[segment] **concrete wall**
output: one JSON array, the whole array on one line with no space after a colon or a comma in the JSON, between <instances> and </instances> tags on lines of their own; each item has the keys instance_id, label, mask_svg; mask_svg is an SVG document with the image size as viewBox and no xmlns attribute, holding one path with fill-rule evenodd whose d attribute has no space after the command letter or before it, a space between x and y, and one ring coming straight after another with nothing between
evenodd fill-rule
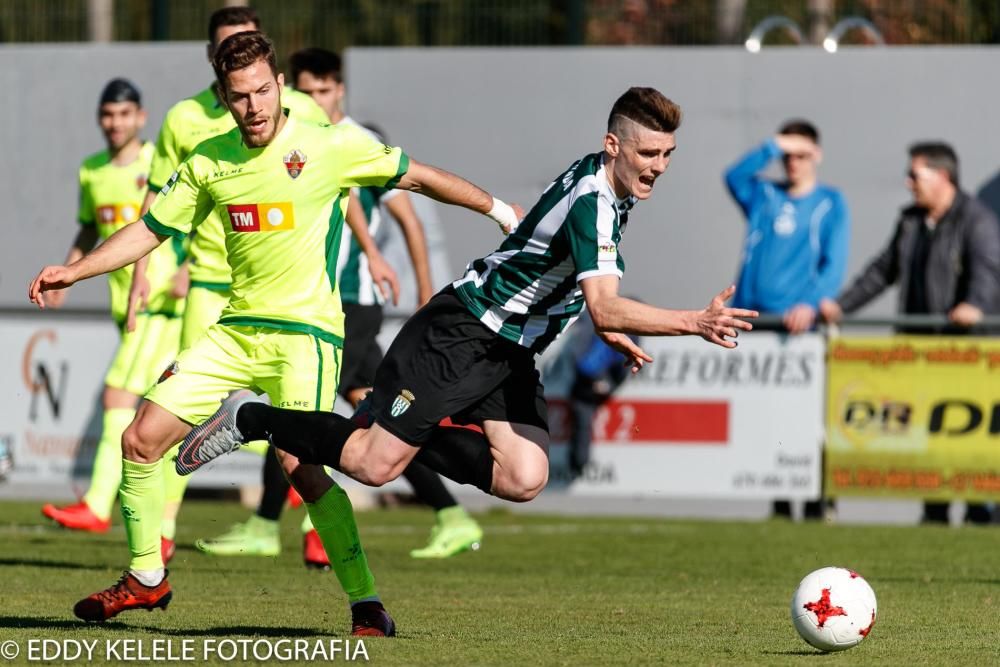
<instances>
[{"instance_id":1,"label":"concrete wall","mask_svg":"<svg viewBox=\"0 0 1000 667\"><path fill-rule=\"evenodd\" d=\"M826 155L821 177L845 190L855 219L850 265L852 273L887 240L896 212L909 196L903 184L907 145L917 139L940 138L953 142L962 158L963 183L974 192L998 179L999 140L993 131L1000 93L994 83L997 48L939 48L845 49L833 56L816 49L772 49L753 56L740 49L593 49L352 49L347 53L350 113L360 120L377 122L414 157L456 171L510 201L530 206L543 188L573 160L599 148L606 116L614 99L630 85L653 85L684 106L685 116L673 162L652 200L637 207L622 247L628 266L623 289L658 304L697 308L735 277L743 233L741 216L724 191L720 175L725 166L791 116L812 118L821 128ZM75 232L76 168L81 157L102 147L94 112L100 87L114 75L131 76L143 90L150 115L146 136L154 139L164 112L174 101L198 91L212 78L200 44L26 46L0 47L0 82L9 94L0 109L0 199L5 206L0 257L0 307L25 306L25 286L41 265L61 260ZM470 258L488 252L500 241L493 223L462 211L438 207L451 269L434 277L442 282L456 275ZM106 297L102 280L75 287L68 306L102 307ZM892 313L893 300L884 298L870 313Z\"/></svg>"}]
</instances>

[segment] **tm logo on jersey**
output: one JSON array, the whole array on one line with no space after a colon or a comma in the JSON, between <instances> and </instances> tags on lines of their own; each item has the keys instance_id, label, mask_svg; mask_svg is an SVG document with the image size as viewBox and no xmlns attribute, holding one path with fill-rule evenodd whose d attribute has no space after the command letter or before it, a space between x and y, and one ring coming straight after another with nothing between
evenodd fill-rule
<instances>
[{"instance_id":1,"label":"tm logo on jersey","mask_svg":"<svg viewBox=\"0 0 1000 667\"><path fill-rule=\"evenodd\" d=\"M279 203L249 204L243 205L227 205L227 210L233 232L267 232L291 230L295 228L293 203L289 202L281 202Z\"/></svg>"}]
</instances>

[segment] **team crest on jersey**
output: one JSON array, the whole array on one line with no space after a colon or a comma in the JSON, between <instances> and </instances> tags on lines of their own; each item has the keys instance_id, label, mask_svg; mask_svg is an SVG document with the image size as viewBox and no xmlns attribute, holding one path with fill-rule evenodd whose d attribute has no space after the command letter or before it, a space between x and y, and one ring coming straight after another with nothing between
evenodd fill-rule
<instances>
[{"instance_id":1,"label":"team crest on jersey","mask_svg":"<svg viewBox=\"0 0 1000 667\"><path fill-rule=\"evenodd\" d=\"M303 152L297 149L294 149L283 157L283 161L289 175L292 179L296 179L300 175L304 168L307 157Z\"/></svg>"},{"instance_id":2,"label":"team crest on jersey","mask_svg":"<svg viewBox=\"0 0 1000 667\"><path fill-rule=\"evenodd\" d=\"M139 174L136 178L136 185L137 189L141 190L145 189L148 183L148 179L146 174Z\"/></svg>"},{"instance_id":3,"label":"team crest on jersey","mask_svg":"<svg viewBox=\"0 0 1000 667\"><path fill-rule=\"evenodd\" d=\"M404 389L400 393L394 400L390 412L392 417L398 417L407 411L415 399L414 395L408 390Z\"/></svg>"}]
</instances>

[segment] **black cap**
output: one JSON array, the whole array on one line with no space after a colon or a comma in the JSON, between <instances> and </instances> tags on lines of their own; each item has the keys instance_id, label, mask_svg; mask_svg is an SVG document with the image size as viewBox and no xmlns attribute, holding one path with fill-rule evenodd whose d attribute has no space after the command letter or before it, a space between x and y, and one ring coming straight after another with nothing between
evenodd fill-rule
<instances>
[{"instance_id":1,"label":"black cap","mask_svg":"<svg viewBox=\"0 0 1000 667\"><path fill-rule=\"evenodd\" d=\"M136 105L141 106L141 94L138 88L129 80L122 78L116 78L107 83L101 94L99 101L99 106L109 103L130 102L134 102Z\"/></svg>"}]
</instances>

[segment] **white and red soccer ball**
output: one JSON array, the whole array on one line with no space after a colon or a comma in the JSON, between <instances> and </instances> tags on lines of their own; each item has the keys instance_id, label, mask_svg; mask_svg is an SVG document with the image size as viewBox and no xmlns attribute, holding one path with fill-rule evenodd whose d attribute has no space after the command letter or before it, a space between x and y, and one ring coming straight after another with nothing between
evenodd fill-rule
<instances>
[{"instance_id":1,"label":"white and red soccer ball","mask_svg":"<svg viewBox=\"0 0 1000 667\"><path fill-rule=\"evenodd\" d=\"M793 624L801 637L812 646L823 651L842 651L857 645L870 633L876 620L877 608L875 593L866 580L854 571L838 567L825 567L809 574L800 583L791 601L791 615Z\"/></svg>"}]
</instances>

